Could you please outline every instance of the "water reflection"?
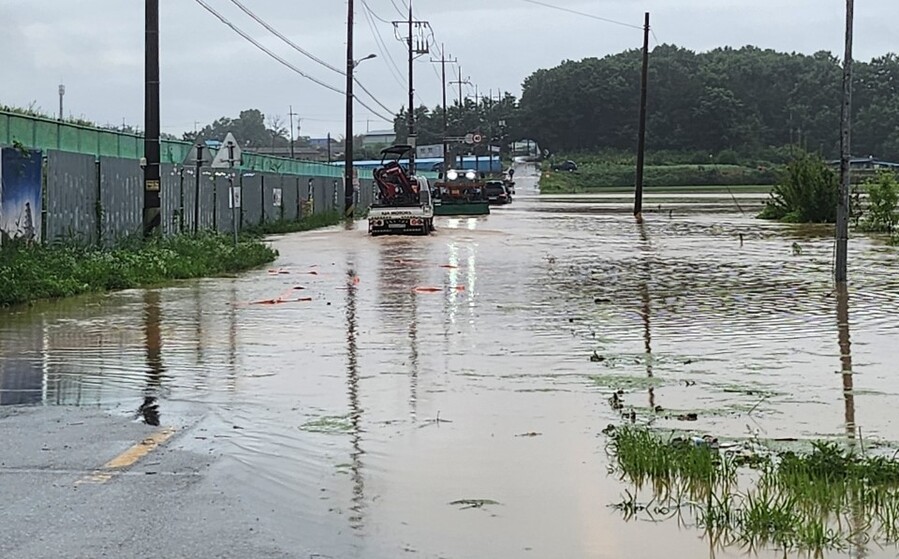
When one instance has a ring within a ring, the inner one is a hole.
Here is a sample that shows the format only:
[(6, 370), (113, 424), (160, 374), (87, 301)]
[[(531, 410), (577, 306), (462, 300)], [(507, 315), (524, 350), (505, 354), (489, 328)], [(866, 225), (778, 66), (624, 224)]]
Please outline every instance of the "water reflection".
[[(648, 283), (651, 278), (651, 268), (650, 259), (652, 248), (643, 219), (637, 223), (641, 241), (640, 248), (643, 253), (643, 272), (639, 287), (641, 298), (641, 315), (643, 323), (644, 356), (647, 378), (654, 377), (653, 368), (651, 325), (651, 303)], [(654, 388), (651, 383), (648, 389), (649, 404), (650, 410), (654, 410), (656, 406)]]
[[(21, 405), (41, 403), (45, 396), (46, 380), (43, 361), (41, 357), (44, 353), (41, 349), (46, 345), (45, 329), (42, 321), (24, 321), (24, 326), (11, 332), (5, 331), (0, 339), (0, 397), (0, 405)], [(23, 321), (14, 321), (12, 325), (22, 325)]]
[(843, 387), (845, 428), (847, 436), (850, 440), (855, 440), (856, 427), (854, 389), (849, 323), (849, 299), (847, 286), (842, 283), (836, 287), (838, 335), (840, 351), (841, 373)]
[(363, 464), (362, 459), (364, 452), (361, 445), (362, 441), (362, 410), (359, 399), (359, 382), (356, 309), (357, 286), (356, 282), (357, 274), (355, 263), (355, 254), (348, 256), (346, 272), (347, 279), (346, 312), (347, 372), (347, 381), (351, 430), (351, 473), (353, 484), (350, 523), (355, 530), (363, 528), (364, 498), (364, 479), (362, 473)]
[(399, 238), (386, 240), (379, 244), (380, 260), (378, 267), (378, 293), (379, 301), (378, 308), (384, 319), (383, 326), (383, 333), (397, 341), (408, 340), (409, 346), (408, 358), (402, 364), (407, 367), (410, 381), (410, 393), (409, 398), (411, 419), (415, 421), (417, 416), (420, 364), (418, 330), (418, 303), (414, 288), (421, 283), (421, 263), (418, 257), (421, 245), (413, 238)]
[(144, 401), (138, 409), (138, 413), (148, 425), (160, 426), (160, 416), (158, 400), (159, 392), (165, 372), (162, 355), (162, 350), (160, 294), (158, 290), (149, 290), (144, 293), (143, 301), (144, 305), (144, 322), (146, 357), (146, 386), (144, 390)]

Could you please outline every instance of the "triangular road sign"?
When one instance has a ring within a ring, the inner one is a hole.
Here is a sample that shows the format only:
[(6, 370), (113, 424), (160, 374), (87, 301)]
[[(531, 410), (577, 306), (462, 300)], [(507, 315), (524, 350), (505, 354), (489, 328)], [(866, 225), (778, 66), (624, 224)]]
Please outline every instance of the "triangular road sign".
[[(218, 150), (210, 166), (214, 168), (226, 168), (239, 165), (241, 162), (241, 148), (231, 132), (228, 132), (221, 146)], [(232, 153), (232, 159), (229, 159), (229, 153)], [(233, 146), (233, 150), (229, 150), (229, 146)]]

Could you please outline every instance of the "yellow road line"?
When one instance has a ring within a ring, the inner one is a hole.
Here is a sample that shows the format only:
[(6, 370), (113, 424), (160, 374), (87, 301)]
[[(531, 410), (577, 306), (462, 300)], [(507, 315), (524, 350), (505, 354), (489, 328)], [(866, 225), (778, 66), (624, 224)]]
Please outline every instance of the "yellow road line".
[(103, 465), (101, 469), (94, 472), (88, 476), (79, 480), (76, 484), (89, 483), (102, 484), (112, 478), (118, 471), (131, 466), (165, 442), (174, 435), (175, 429), (171, 427), (167, 427), (156, 432), (134, 445)]

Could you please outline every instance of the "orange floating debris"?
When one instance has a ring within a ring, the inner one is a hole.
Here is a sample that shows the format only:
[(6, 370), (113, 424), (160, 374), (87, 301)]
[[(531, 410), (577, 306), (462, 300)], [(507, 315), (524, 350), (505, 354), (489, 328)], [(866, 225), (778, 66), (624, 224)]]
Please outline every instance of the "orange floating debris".
[(420, 287), (416, 287), (412, 290), (417, 293), (433, 293), (443, 291), (443, 288), (433, 287), (422, 286)]
[(457, 291), (465, 291), (465, 286), (463, 285), (458, 285), (453, 288)]
[(459, 266), (448, 264), (443, 264), (445, 265), (440, 265), (441, 268), (453, 269), (457, 269), (458, 267)]
[(271, 305), (278, 304), (283, 301), (279, 299), (267, 299), (269, 300), (264, 300), (254, 301), (250, 302), (250, 304), (259, 305)]

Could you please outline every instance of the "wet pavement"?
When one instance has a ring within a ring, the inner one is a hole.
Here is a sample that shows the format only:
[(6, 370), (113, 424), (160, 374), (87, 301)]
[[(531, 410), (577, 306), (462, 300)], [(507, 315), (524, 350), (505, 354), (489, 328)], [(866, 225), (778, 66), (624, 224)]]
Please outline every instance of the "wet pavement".
[[(46, 303), (0, 315), (0, 404), (0, 437), (9, 442), (0, 453), (0, 522), (10, 527), (0, 541), (2, 557), (52, 557), (59, 548), (87, 558), (99, 549), (122, 556), (225, 556), (380, 558), (743, 556), (742, 549), (714, 549), (698, 529), (669, 523), (625, 522), (611, 506), (627, 487), (609, 472), (603, 427), (623, 420), (607, 399), (622, 388), (624, 413), (660, 429), (681, 429), (728, 438), (806, 439), (863, 437), (869, 446), (899, 442), (892, 363), (896, 357), (899, 252), (872, 239), (851, 239), (851, 285), (841, 328), (830, 273), (833, 256), (832, 230), (771, 224), (752, 219), (763, 194), (648, 194), (642, 228), (629, 215), (631, 199), (622, 195), (536, 197), (533, 173), (520, 169), (516, 201), (481, 218), (443, 218), (432, 237), (368, 237), (364, 231), (338, 228), (275, 238), (281, 257), (271, 268), (223, 278)], [(175, 428), (170, 438), (125, 469), (104, 469), (105, 463), (163, 428)], [(72, 552), (70, 538), (86, 523), (92, 536)], [(894, 557), (897, 550), (872, 547), (866, 557)], [(55, 512), (45, 517), (35, 503)]]

